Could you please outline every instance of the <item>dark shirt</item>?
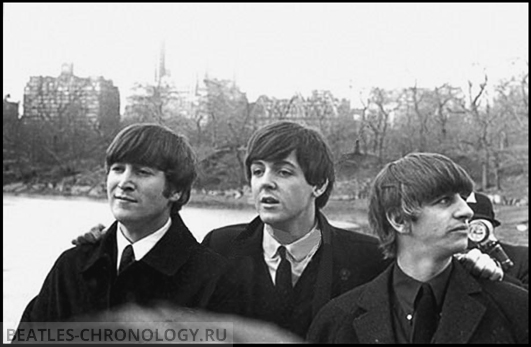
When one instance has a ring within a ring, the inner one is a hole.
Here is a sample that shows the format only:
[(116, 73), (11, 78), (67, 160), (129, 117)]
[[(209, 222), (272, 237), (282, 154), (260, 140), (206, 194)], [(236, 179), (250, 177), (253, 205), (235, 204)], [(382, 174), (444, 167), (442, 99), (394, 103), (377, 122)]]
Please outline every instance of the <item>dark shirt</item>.
[[(456, 259), (452, 259), (452, 268), (445, 293), (442, 314), (432, 342), (440, 344), (512, 344), (517, 343), (528, 344), (529, 327), (528, 322), (529, 312), (528, 293), (525, 289), (504, 281), (493, 281), (474, 277)], [(394, 331), (394, 315), (392, 303), (394, 299), (393, 277), (395, 262), (391, 266), (373, 280), (363, 285), (359, 286), (332, 300), (323, 307), (313, 321), (309, 331), (307, 341), (314, 343), (385, 344), (405, 343), (407, 339), (398, 340)]]
[[(411, 343), (411, 336), (415, 314), (414, 307), (415, 300), (422, 284), (422, 282), (415, 280), (403, 272), (399, 266), (395, 266), (393, 273), (393, 320), (395, 335), (398, 343)], [(428, 282), (432, 288), (437, 302), (438, 312), (440, 314), (448, 282), (452, 269), (452, 262), (450, 265), (438, 275)]]

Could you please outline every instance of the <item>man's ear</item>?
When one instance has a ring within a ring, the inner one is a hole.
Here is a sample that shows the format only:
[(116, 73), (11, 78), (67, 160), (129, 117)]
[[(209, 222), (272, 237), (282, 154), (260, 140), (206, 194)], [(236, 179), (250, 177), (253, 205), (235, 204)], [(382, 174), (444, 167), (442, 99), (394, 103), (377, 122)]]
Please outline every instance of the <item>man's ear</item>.
[(398, 211), (394, 210), (386, 213), (386, 217), (388, 221), (395, 230), (400, 233), (408, 233), (409, 229), (406, 222), (403, 217)]
[(320, 186), (313, 186), (313, 195), (317, 198), (323, 194), (326, 190), (328, 186), (329, 182), (327, 178), (326, 181)]

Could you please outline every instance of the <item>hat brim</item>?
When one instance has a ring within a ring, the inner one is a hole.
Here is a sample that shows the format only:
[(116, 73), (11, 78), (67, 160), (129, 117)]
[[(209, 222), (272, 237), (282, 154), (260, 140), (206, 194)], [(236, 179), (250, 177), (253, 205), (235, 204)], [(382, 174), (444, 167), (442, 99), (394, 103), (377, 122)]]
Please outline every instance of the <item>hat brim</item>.
[(489, 221), (496, 227), (502, 224), (498, 221), (499, 220), (493, 219), (491, 217), (479, 214), (474, 214), (472, 220), (480, 219), (484, 219)]

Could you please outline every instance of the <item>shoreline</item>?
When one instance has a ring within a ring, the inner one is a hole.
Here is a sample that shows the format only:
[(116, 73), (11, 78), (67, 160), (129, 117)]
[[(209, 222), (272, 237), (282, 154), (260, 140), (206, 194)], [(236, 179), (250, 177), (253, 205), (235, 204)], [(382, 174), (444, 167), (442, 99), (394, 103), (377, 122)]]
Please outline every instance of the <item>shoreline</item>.
[[(332, 196), (322, 211), (329, 220), (336, 221), (339, 227), (364, 233), (369, 233), (369, 228), (367, 214), (368, 208), (366, 199), (345, 199), (340, 196)], [(496, 234), (500, 240), (512, 244), (528, 246), (528, 206), (495, 205), (497, 218), (503, 222), (496, 230)], [(211, 194), (193, 190), (190, 200), (185, 206), (200, 208), (255, 211), (248, 193), (236, 197), (230, 194)], [(85, 200), (106, 201), (106, 196), (101, 194), (82, 194), (62, 193), (56, 190), (47, 188), (36, 191), (30, 188), (13, 191), (6, 190), (4, 185), (3, 195), (8, 196), (35, 197), (39, 198), (56, 199), (64, 198)]]
[[(192, 193), (190, 200), (185, 206), (201, 207), (206, 208), (231, 209), (246, 209), (253, 210), (253, 205), (244, 198), (236, 199), (228, 197), (213, 196), (206, 194), (196, 193)], [(31, 197), (39, 198), (58, 199), (64, 198), (84, 200), (103, 201), (103, 202), (107, 201), (107, 197), (105, 196), (83, 195), (69, 194), (63, 194), (56, 192), (42, 192), (21, 191), (19, 192), (3, 191), (3, 195), (8, 196)]]
[[(14, 196), (50, 198), (62, 198), (83, 199), (105, 201), (107, 200), (106, 192), (97, 187), (79, 186), (73, 186), (64, 190), (59, 187), (54, 187), (43, 184), (29, 185), (18, 182), (3, 186), (3, 194)], [(243, 193), (234, 194), (234, 190), (206, 192), (192, 189), (190, 199), (186, 205), (189, 206), (210, 208), (231, 209), (243, 209), (254, 210), (249, 190)], [(355, 204), (356, 199), (351, 199), (343, 195), (339, 195), (332, 194), (327, 205), (324, 210), (326, 210), (329, 205), (346, 206), (350, 204)], [(337, 207), (333, 210), (344, 210), (346, 209)], [(364, 201), (363, 199), (357, 201)]]

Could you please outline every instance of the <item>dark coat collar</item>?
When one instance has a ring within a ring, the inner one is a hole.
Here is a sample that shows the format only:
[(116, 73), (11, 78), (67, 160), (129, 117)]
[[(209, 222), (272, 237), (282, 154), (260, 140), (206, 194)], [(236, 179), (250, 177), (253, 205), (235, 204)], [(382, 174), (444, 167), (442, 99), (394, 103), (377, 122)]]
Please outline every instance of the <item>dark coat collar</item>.
[[(312, 314), (315, 316), (322, 306), (330, 300), (332, 294), (333, 270), (332, 232), (333, 228), (329, 223), (324, 215), (319, 211), (317, 211), (318, 224), (321, 231), (322, 239), (321, 251), (322, 253), (319, 265), (315, 290), (316, 290), (312, 304)], [(262, 257), (262, 243), (264, 224), (258, 216), (248, 224), (245, 230), (238, 235), (233, 241), (235, 256), (242, 257)]]
[[(486, 311), (485, 307), (470, 295), (483, 290), (477, 281), (466, 272), (459, 262), (453, 259), (454, 268), (451, 274), (445, 299), (443, 304), (441, 320), (434, 337), (437, 343), (454, 343), (463, 344), (468, 342)], [(392, 264), (384, 272), (368, 283), (359, 298), (357, 303), (359, 311), (354, 318), (353, 326), (360, 343), (396, 343), (393, 332), (390, 289), (391, 274), (396, 263)]]
[[(193, 249), (198, 243), (182, 220), (179, 214), (172, 215), (172, 223), (169, 229), (161, 239), (141, 260), (143, 262), (168, 276), (173, 276), (188, 259)], [(117, 222), (115, 221), (96, 246), (95, 250), (88, 260), (86, 264), (80, 271), (84, 272), (96, 267), (101, 266), (105, 263), (111, 263), (113, 266), (116, 259), (116, 242)]]
[(251, 256), (259, 254), (261, 255), (263, 231), (264, 224), (261, 220), (260, 217), (256, 217), (248, 224), (244, 231), (237, 235), (232, 242), (233, 244), (233, 248), (235, 252), (235, 256)]

